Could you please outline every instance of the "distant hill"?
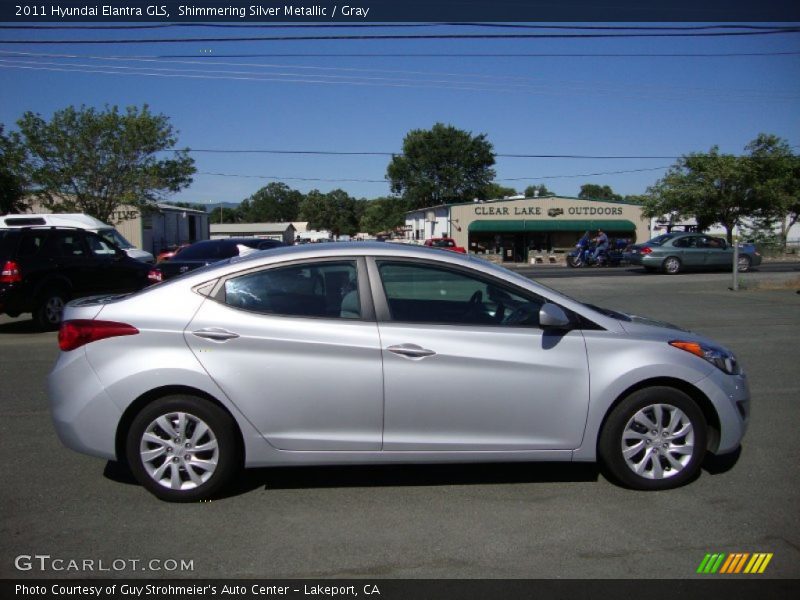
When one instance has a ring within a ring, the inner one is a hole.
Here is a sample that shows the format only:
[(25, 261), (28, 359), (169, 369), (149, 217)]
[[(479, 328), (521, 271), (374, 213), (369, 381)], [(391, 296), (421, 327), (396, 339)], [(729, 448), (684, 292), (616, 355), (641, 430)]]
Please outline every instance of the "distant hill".
[(234, 209), (238, 207), (240, 203), (226, 202), (222, 202), (220, 203), (210, 204), (204, 205), (207, 212), (211, 213), (215, 210), (219, 210), (220, 207), (227, 209)]

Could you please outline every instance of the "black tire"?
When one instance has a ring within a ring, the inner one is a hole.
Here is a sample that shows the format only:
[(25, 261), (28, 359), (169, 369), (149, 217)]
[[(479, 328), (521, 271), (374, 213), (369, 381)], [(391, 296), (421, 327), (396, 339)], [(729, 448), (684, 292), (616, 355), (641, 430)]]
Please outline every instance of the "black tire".
[[(126, 438), (126, 460), (134, 476), (141, 485), (160, 499), (173, 502), (193, 502), (212, 498), (227, 484), (240, 468), (240, 451), (238, 447), (235, 422), (227, 412), (208, 400), (196, 397), (180, 395), (161, 398), (145, 406), (133, 419)], [(174, 428), (168, 431), (156, 422), (163, 419)], [(150, 451), (153, 455), (152, 460), (145, 460), (141, 453)], [(180, 414), (185, 415), (183, 431), (180, 431)], [(143, 439), (146, 432), (150, 440), (160, 438), (158, 443)], [(208, 432), (204, 433), (200, 423), (208, 427)], [(195, 442), (194, 446), (205, 448), (198, 451), (191, 446)], [(214, 469), (209, 469), (208, 464), (215, 464)]]
[(751, 262), (752, 262), (750, 257), (746, 255), (740, 255), (738, 258), (738, 272), (744, 273), (749, 271), (751, 267)]
[[(610, 479), (630, 488), (642, 490), (663, 490), (682, 486), (697, 477), (706, 453), (707, 435), (707, 425), (702, 411), (688, 395), (674, 388), (661, 386), (641, 389), (628, 396), (614, 408), (608, 416), (601, 432), (598, 447), (599, 458)], [(655, 409), (661, 406), (661, 421), (659, 424)], [(644, 426), (649, 419), (653, 424), (651, 429)], [(677, 432), (678, 436), (668, 435)], [(668, 431), (671, 424), (673, 431)]]
[(57, 287), (51, 287), (44, 290), (39, 296), (36, 302), (33, 312), (33, 319), (38, 329), (42, 331), (48, 331), (58, 329), (62, 320), (64, 307), (69, 298), (67, 293), (61, 288)]
[(672, 275), (678, 274), (682, 269), (682, 264), (679, 258), (674, 256), (670, 256), (665, 259), (662, 264), (662, 269), (664, 273)]
[(567, 256), (566, 262), (569, 267), (578, 268), (584, 266), (584, 261), (580, 257), (572, 256)]

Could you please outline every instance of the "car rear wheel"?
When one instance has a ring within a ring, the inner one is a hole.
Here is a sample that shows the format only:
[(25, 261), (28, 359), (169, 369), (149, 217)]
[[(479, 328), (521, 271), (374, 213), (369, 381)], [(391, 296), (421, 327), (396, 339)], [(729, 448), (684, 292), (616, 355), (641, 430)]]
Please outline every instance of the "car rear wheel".
[(68, 298), (66, 293), (61, 288), (51, 288), (46, 290), (40, 297), (33, 312), (33, 317), (36, 324), (39, 329), (45, 331), (53, 330), (58, 328), (62, 320), (64, 308)]
[(677, 274), (681, 271), (682, 265), (680, 259), (676, 257), (667, 257), (662, 264), (662, 268), (665, 273), (670, 274)]
[(743, 255), (738, 256), (738, 264), (737, 262), (739, 272), (746, 272), (750, 270), (751, 264), (751, 260), (749, 256)]
[(706, 451), (707, 427), (703, 413), (694, 401), (682, 391), (668, 387), (651, 387), (634, 392), (612, 410), (603, 428), (598, 446), (600, 458), (611, 478), (630, 488), (645, 490), (663, 490), (681, 486), (695, 478), (699, 472)]
[(147, 406), (134, 418), (128, 433), (126, 445), (126, 458), (136, 479), (155, 496), (168, 501), (189, 502), (207, 499), (218, 493), (238, 469), (239, 461), (234, 422), (229, 414), (208, 400), (190, 396), (170, 396), (155, 401)]

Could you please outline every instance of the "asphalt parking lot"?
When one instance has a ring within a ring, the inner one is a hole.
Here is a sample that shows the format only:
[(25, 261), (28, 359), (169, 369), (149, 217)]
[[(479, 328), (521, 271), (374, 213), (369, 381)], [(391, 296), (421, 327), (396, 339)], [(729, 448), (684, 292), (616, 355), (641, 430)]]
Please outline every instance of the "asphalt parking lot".
[[(692, 578), (706, 552), (774, 552), (764, 577), (800, 578), (800, 477), (798, 343), (800, 336), (800, 299), (796, 274), (753, 274), (747, 275), (748, 290), (729, 292), (730, 276), (715, 274), (618, 278), (600, 276), (546, 280), (548, 285), (587, 301), (672, 322), (712, 337), (734, 350), (750, 376), (753, 417), (737, 464), (710, 461), (700, 478), (685, 488), (661, 493), (633, 492), (612, 485), (591, 465), (543, 464), (260, 469), (247, 474), (230, 496), (207, 503), (180, 505), (159, 502), (111, 464), (62, 449), (50, 422), (43, 381), (57, 354), (55, 333), (34, 333), (28, 320), (0, 317), (0, 444), (3, 459), (0, 495), (0, 578), (86, 576), (288, 578)], [(66, 560), (129, 561), (123, 570), (100, 573), (14, 568), (17, 556), (38, 554)], [(140, 570), (153, 560), (193, 560), (192, 571)], [(766, 277), (779, 277), (767, 289), (752, 289)]]

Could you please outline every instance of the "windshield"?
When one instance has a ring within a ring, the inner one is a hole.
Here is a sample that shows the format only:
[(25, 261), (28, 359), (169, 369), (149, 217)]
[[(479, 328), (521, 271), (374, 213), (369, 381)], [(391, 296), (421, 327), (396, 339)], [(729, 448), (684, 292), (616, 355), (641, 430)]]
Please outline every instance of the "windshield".
[(97, 231), (105, 240), (110, 242), (122, 249), (129, 249), (135, 247), (115, 229), (105, 229)]

